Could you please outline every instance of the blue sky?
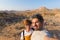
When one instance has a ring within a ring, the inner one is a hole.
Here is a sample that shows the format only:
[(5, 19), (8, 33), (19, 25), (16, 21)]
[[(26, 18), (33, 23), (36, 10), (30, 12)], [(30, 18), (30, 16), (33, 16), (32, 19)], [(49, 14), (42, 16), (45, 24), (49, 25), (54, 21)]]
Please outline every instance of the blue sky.
[(0, 0), (0, 10), (30, 10), (40, 8), (42, 6), (49, 8), (60, 8), (60, 0)]

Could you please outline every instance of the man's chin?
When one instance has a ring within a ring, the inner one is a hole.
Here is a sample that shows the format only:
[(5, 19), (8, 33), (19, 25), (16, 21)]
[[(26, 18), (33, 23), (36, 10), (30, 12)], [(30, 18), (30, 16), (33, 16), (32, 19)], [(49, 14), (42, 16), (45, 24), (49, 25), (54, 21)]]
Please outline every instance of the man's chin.
[(33, 27), (36, 28), (38, 27)]

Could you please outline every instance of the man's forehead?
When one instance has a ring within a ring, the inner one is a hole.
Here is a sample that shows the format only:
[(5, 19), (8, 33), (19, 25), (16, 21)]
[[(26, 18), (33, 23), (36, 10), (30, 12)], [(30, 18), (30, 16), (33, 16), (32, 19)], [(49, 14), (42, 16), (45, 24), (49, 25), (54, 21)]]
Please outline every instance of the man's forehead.
[(32, 18), (32, 22), (40, 21), (36, 18), (34, 18), (33, 20)]

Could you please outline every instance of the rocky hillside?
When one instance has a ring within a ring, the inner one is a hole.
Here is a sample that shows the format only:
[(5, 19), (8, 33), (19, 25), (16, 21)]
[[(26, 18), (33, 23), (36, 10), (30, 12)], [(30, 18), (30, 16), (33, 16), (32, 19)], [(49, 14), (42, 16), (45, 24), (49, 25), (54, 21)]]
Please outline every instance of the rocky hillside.
[[(53, 34), (53, 36), (56, 36), (57, 37), (60, 38), (60, 9), (55, 8), (55, 9), (49, 9), (45, 7), (40, 7), (41, 8), (35, 9), (35, 10), (26, 10), (26, 11), (14, 11), (12, 10), (12, 11), (8, 11), (6, 10), (6, 11), (0, 11), (0, 40), (16, 40), (17, 39), (18, 40), (19, 39), (19, 36), (18, 35), (20, 35), (21, 30), (24, 28), (23, 21), (25, 18), (30, 18), (33, 15), (38, 13), (42, 15), (45, 21), (44, 21), (44, 25), (46, 30), (47, 29), (49, 32)], [(18, 38), (18, 39), (17, 38)]]

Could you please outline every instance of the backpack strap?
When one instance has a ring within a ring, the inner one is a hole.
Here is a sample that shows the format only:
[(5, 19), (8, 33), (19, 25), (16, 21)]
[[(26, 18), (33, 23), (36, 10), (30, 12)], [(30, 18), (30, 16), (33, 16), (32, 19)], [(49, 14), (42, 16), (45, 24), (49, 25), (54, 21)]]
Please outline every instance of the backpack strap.
[(23, 32), (23, 40), (25, 40), (24, 33), (24, 29)]

